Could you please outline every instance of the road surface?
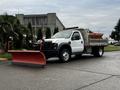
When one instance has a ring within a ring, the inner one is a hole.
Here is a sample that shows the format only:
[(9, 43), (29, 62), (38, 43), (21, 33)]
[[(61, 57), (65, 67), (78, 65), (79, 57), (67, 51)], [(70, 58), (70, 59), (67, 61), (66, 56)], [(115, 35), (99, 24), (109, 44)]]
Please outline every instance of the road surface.
[(99, 58), (96, 58), (92, 56), (84, 56), (79, 59), (77, 59), (73, 58), (72, 61), (71, 61), (67, 63), (60, 63), (57, 61), (49, 61), (48, 60), (47, 65), (45, 68), (41, 68), (21, 66), (14, 66), (6, 63), (0, 65), (0, 90), (120, 90), (120, 53), (119, 51), (117, 52), (109, 52), (105, 53), (103, 57)]

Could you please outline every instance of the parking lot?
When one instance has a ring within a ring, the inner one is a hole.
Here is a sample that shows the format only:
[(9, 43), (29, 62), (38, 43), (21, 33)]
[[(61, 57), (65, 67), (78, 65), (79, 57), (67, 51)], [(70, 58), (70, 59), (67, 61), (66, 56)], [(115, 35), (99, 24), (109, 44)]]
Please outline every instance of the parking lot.
[(67, 63), (60, 63), (56, 60), (57, 61), (49, 61), (47, 62), (47, 66), (44, 68), (29, 67), (23, 66), (17, 66), (6, 63), (0, 65), (0, 90), (119, 90), (120, 88), (120, 53), (119, 51), (117, 52), (106, 52), (103, 57), (99, 58), (96, 58), (92, 56), (86, 55), (88, 56), (85, 55), (78, 59), (73, 58), (72, 61), (71, 61)]

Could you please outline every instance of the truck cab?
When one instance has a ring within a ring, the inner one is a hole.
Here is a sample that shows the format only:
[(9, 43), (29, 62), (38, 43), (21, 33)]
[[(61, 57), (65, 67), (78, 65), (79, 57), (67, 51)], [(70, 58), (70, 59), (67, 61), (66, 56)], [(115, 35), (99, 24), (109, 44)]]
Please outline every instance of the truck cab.
[(52, 57), (56, 56), (60, 58), (60, 60), (64, 61), (63, 62), (67, 61), (71, 58), (71, 54), (80, 53), (82, 53), (84, 49), (84, 42), (81, 32), (77, 30), (65, 30), (60, 32), (59, 32), (55, 34), (52, 38), (48, 39), (45, 39), (44, 48), (44, 52), (46, 56), (46, 57), (50, 58), (48, 57)]

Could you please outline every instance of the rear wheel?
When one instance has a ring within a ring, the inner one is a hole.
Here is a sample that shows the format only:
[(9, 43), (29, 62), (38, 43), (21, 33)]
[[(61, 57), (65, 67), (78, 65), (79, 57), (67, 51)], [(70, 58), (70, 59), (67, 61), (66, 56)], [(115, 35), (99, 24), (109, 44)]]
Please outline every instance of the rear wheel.
[(94, 56), (97, 57), (102, 57), (104, 53), (104, 48), (102, 47), (98, 47), (100, 48), (93, 48), (95, 49), (93, 53)]
[(59, 57), (60, 61), (64, 62), (68, 62), (71, 58), (71, 54), (69, 49), (64, 49), (60, 50), (60, 52)]

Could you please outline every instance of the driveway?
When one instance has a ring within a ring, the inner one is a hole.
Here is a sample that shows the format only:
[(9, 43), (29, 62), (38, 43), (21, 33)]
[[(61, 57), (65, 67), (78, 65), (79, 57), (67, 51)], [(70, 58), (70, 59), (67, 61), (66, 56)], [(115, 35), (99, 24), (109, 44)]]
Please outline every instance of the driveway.
[(67, 63), (60, 63), (57, 61), (49, 61), (47, 62), (47, 66), (44, 68), (29, 67), (23, 66), (15, 66), (5, 63), (7, 64), (1, 64), (0, 67), (0, 90), (120, 90), (120, 53), (119, 51), (117, 52), (106, 52), (103, 57), (99, 58), (96, 58), (92, 56), (86, 55), (85, 55), (78, 59), (73, 58), (72, 61), (71, 61)]

